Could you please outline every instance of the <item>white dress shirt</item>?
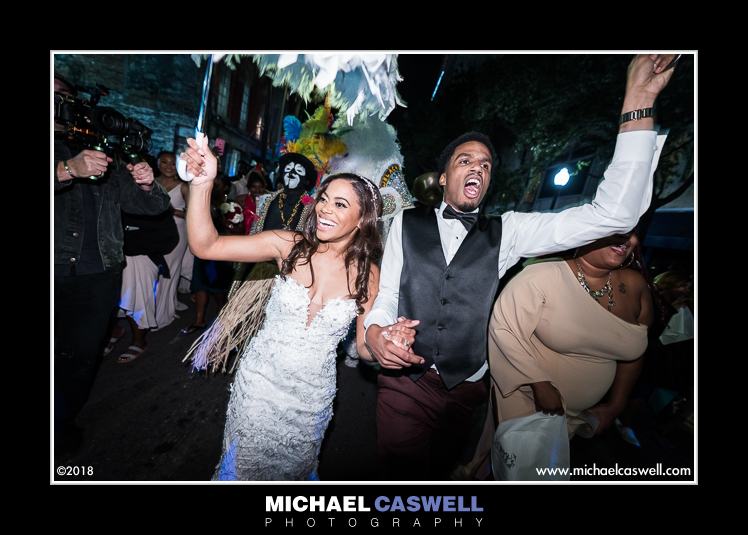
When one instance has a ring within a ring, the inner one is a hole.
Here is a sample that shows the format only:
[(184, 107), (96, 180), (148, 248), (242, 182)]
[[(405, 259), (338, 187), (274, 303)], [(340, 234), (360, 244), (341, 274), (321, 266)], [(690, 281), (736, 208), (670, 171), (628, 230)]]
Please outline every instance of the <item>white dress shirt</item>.
[[(525, 213), (509, 211), (502, 214), (502, 231), (498, 265), (498, 276), (502, 277), (504, 273), (522, 258), (529, 258), (579, 247), (606, 236), (631, 231), (650, 204), (653, 185), (653, 176), (665, 137), (652, 130), (638, 130), (618, 134), (614, 155), (592, 202), (557, 213)], [(374, 324), (385, 326), (394, 324), (397, 319), (400, 279), (403, 263), (402, 232), (402, 211), (393, 220), (385, 247), (380, 276), (379, 293), (364, 323), (365, 329)], [(442, 202), (436, 213), (444, 258), (449, 265), (468, 232), (459, 220), (441, 217), (447, 203)], [(479, 380), (487, 368), (487, 363), (467, 381)]]

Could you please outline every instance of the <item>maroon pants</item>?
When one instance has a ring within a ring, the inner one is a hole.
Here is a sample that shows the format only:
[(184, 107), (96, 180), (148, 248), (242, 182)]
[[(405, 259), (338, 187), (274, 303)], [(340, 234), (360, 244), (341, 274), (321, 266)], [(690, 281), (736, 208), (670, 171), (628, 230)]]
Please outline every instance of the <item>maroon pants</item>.
[(437, 373), (432, 368), (416, 382), (404, 375), (396, 376), (380, 373), (378, 377), (378, 389), (377, 408), (378, 456), (383, 479), (392, 480), (445, 480), (458, 461), (469, 434), (474, 410), (486, 401), (488, 393), (487, 381), (483, 380), (476, 382), (464, 382), (448, 391)]

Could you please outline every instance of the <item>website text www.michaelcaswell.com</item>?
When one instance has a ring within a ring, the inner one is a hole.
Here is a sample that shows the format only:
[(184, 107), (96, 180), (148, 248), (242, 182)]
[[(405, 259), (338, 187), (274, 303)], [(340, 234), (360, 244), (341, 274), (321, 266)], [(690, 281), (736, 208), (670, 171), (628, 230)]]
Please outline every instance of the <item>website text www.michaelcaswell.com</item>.
[(621, 466), (617, 463), (613, 466), (598, 466), (595, 462), (591, 465), (573, 467), (535, 468), (539, 476), (569, 476), (573, 478), (582, 478), (591, 476), (614, 477), (629, 477), (633, 478), (642, 477), (663, 477), (661, 478), (692, 476), (692, 469), (688, 467), (673, 467), (663, 468), (662, 463), (658, 463), (652, 467), (639, 467)]

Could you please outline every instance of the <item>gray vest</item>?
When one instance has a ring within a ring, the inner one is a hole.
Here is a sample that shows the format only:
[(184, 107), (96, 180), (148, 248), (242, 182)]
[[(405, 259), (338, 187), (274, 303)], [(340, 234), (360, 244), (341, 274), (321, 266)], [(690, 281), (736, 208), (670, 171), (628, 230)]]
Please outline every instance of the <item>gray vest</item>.
[(488, 324), (498, 285), (498, 261), (501, 237), (501, 219), (480, 217), (468, 233), (448, 267), (446, 263), (441, 244), (435, 210), (431, 207), (420, 206), (403, 212), (402, 242), (403, 246), (403, 267), (400, 281), (398, 315), (420, 320), (413, 351), (426, 359), (425, 365), (409, 367), (408, 376), (417, 381), (434, 362), (446, 387), (451, 389), (478, 371), (486, 360)]

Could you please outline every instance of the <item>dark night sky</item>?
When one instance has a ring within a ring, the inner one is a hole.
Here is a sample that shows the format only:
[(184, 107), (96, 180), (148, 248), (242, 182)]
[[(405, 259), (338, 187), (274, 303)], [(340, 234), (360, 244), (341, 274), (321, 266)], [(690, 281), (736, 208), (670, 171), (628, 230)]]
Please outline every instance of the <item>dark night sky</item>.
[[(478, 129), (488, 135), (499, 153), (516, 142), (512, 123), (503, 121), (501, 113), (490, 112), (479, 122), (467, 107), (478, 101), (491, 102), (497, 90), (516, 97), (519, 108), (528, 104), (531, 89), (536, 103), (545, 104), (559, 102), (548, 111), (561, 110), (573, 121), (583, 123), (599, 119), (594, 110), (606, 106), (603, 116), (615, 117), (623, 97), (626, 66), (632, 55), (627, 53), (595, 54), (586, 53), (552, 54), (545, 53), (521, 55), (509, 54), (447, 54), (447, 69), (434, 102), (430, 100), (446, 54), (411, 54), (406, 52), (398, 54), (398, 68), (403, 79), (396, 88), (407, 104), (406, 108), (398, 107), (385, 119), (396, 128), (405, 158), (405, 175), (410, 178), (433, 168), (433, 159), (448, 142), (468, 130)], [(693, 117), (693, 62), (684, 58), (673, 81), (659, 100), (659, 115), (664, 125), (681, 127)], [(538, 81), (525, 92), (517, 92), (517, 84), (501, 85), (506, 79)], [(531, 113), (520, 117), (531, 120)]]
[[(404, 80), (398, 84), (398, 91), (408, 104), (413, 103), (425, 103), (430, 100), (446, 54), (414, 54), (402, 53), (398, 55), (399, 71)], [(448, 54), (447, 71), (439, 89), (435, 102), (443, 104), (438, 97), (443, 96), (444, 84), (452, 77), (460, 76), (460, 72), (466, 68), (478, 67), (488, 58), (495, 55), (474, 54), (470, 55)], [(391, 114), (395, 115), (402, 108), (398, 108)]]
[[(449, 95), (448, 88), (449, 84), (463, 75), (466, 69), (480, 66), (490, 55), (466, 55), (448, 54), (445, 74), (441, 81), (437, 94), (432, 103), (431, 98), (445, 58), (445, 54), (418, 54), (400, 53), (398, 57), (398, 68), (403, 79), (396, 88), (408, 107), (396, 107), (386, 120), (396, 128), (405, 158), (406, 177), (410, 178), (434, 168), (434, 160), (443, 147), (450, 141), (462, 133), (476, 127), (464, 123), (461, 117), (461, 107), (465, 104), (459, 99)], [(499, 130), (486, 132), (497, 146), (505, 142)], [(422, 150), (417, 157), (413, 150), (415, 144)]]
[[(439, 75), (444, 56), (440, 54), (399, 54), (398, 59), (398, 65), (400, 73), (404, 80), (398, 84), (398, 90), (406, 103), (427, 102), (430, 98)], [(396, 113), (402, 108), (398, 108), (392, 114)]]

